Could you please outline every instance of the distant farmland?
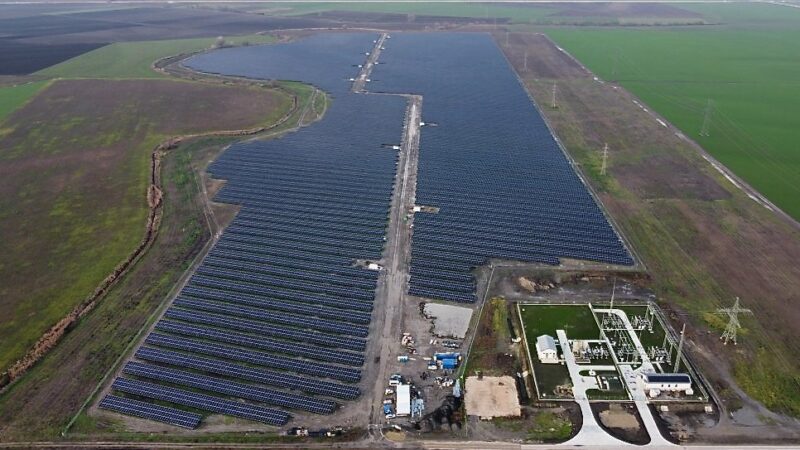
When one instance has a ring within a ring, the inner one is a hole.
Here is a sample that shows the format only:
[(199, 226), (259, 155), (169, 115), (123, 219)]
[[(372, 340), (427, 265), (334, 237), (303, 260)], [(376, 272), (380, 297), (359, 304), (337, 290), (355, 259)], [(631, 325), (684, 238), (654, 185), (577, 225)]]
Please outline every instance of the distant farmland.
[[(800, 96), (800, 10), (770, 5), (718, 5), (693, 8), (710, 14), (716, 13), (725, 26), (687, 29), (555, 29), (546, 31), (549, 35), (602, 79), (617, 81), (699, 143), (716, 158), (796, 219), (800, 219), (800, 155), (797, 151), (797, 131), (800, 127), (800, 107), (796, 101)], [(713, 101), (708, 138), (700, 135), (708, 98)]]
[[(186, 39), (115, 43), (95, 50), (38, 72), (41, 76), (69, 78), (163, 78), (167, 76), (153, 70), (151, 66), (153, 62), (165, 57), (207, 49), (215, 44), (216, 38), (195, 38)], [(228, 45), (248, 43), (253, 44), (260, 44), (274, 42), (276, 37), (269, 35), (250, 35), (224, 39)]]

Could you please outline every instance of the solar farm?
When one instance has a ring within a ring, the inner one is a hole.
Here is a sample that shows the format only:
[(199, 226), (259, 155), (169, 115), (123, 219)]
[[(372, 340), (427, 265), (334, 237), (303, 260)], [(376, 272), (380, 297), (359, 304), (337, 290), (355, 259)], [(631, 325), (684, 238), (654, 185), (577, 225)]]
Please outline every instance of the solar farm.
[(410, 294), (422, 297), (468, 302), (476, 301), (475, 286), (471, 270), (494, 259), (558, 264), (561, 257), (629, 266), (633, 264), (632, 258), (574, 169), (492, 39), (485, 35), (449, 33), (436, 35), (407, 33), (394, 36), (382, 59), (387, 64), (378, 66), (371, 89), (380, 92), (421, 94), (424, 99), (423, 119), (436, 126), (423, 126), (421, 139), (416, 197), (416, 204), (438, 208), (438, 213), (417, 213), (414, 217)]
[[(472, 303), (478, 298), (472, 270), (495, 260), (555, 265), (565, 258), (628, 266), (635, 261), (574, 169), (489, 35), (471, 34), (400, 34), (384, 39), (366, 94), (351, 92), (351, 83), (378, 40), (370, 33), (341, 33), (309, 37), (287, 44), (226, 49), (200, 54), (184, 62), (185, 66), (201, 72), (260, 79), (292, 79), (314, 84), (329, 93), (333, 101), (323, 120), (274, 140), (255, 140), (232, 145), (206, 169), (210, 175), (226, 182), (213, 201), (240, 206), (239, 212), (116, 377), (98, 406), (103, 409), (187, 428), (199, 427), (204, 416), (220, 414), (280, 428), (299, 414), (331, 415), (370, 388), (362, 377), (371, 360), (373, 318), (398, 299), (388, 294), (375, 299), (386, 276), (387, 231), (392, 223), (411, 237), (410, 270), (403, 277), (403, 294), (430, 299)], [(393, 205), (400, 166), (400, 142), (407, 127), (421, 127), (416, 183), (410, 186), (417, 206), (404, 224), (393, 223), (406, 212)], [(407, 94), (424, 97), (423, 122), (408, 124)], [(468, 65), (476, 57), (484, 63)], [(430, 73), (449, 73), (437, 78)]]

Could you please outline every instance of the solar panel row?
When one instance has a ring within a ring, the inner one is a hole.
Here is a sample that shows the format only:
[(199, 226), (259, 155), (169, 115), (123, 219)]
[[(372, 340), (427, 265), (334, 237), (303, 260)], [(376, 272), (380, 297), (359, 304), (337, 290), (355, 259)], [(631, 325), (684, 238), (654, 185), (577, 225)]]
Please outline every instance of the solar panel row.
[(218, 397), (142, 381), (123, 378), (117, 378), (112, 385), (113, 389), (125, 393), (155, 400), (163, 401), (211, 412), (234, 416), (278, 426), (286, 424), (290, 418), (289, 414), (281, 411), (229, 400)]
[(289, 394), (279, 391), (267, 389), (257, 386), (211, 376), (201, 375), (186, 371), (165, 368), (148, 364), (129, 362), (123, 367), (123, 372), (128, 375), (198, 389), (215, 393), (293, 409), (299, 409), (321, 414), (328, 414), (333, 412), (337, 406), (334, 402), (296, 394)]
[(150, 347), (140, 347), (135, 354), (137, 358), (143, 360), (197, 370), (203, 372), (226, 376), (255, 382), (266, 385), (348, 400), (355, 399), (360, 394), (360, 390), (355, 386), (331, 382), (315, 378), (262, 369), (258, 369), (221, 360)]
[(106, 409), (125, 414), (152, 420), (190, 429), (198, 428), (201, 420), (201, 415), (169, 407), (154, 404), (129, 398), (112, 395), (109, 394), (104, 397), (99, 404), (100, 408)]

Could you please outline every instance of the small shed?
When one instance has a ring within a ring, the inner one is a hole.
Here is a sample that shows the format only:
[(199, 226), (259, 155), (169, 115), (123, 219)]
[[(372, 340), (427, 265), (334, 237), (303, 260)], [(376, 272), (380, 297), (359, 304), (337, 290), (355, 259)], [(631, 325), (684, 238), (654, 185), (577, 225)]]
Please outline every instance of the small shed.
[(548, 335), (542, 335), (538, 337), (537, 336), (536, 345), (537, 356), (541, 363), (549, 364), (560, 363), (557, 354), (557, 349), (555, 341), (553, 337)]

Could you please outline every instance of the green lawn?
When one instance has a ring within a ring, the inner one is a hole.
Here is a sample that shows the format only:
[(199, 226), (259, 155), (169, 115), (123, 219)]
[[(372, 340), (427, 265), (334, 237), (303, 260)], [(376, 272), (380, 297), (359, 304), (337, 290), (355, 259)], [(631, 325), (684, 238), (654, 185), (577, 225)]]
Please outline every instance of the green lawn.
[[(725, 22), (723, 26), (665, 29), (549, 29), (547, 34), (603, 79), (617, 81), (699, 143), (715, 157), (789, 214), (800, 220), (800, 154), (797, 150), (797, 132), (800, 127), (800, 19), (800, 10), (770, 5), (717, 5), (694, 7)], [(708, 137), (700, 135), (708, 99), (713, 101)]]
[[(216, 38), (198, 38), (190, 39), (113, 43), (42, 70), (36, 74), (56, 78), (110, 78), (114, 79), (135, 78), (163, 78), (168, 77), (151, 69), (152, 63), (159, 59), (170, 56), (203, 50), (211, 47), (215, 44)], [(274, 36), (264, 35), (246, 35), (248, 36), (225, 37), (226, 44), (233, 45), (270, 43), (275, 41)]]
[[(0, 123), (10, 114), (15, 110), (23, 105), (41, 90), (48, 82), (33, 82), (15, 86), (4, 87), (0, 87)], [(0, 127), (0, 134), (2, 134), (2, 130)]]
[(548, 334), (556, 338), (556, 329), (564, 329), (569, 339), (599, 339), (599, 329), (588, 306), (584, 305), (539, 305), (521, 304), (520, 308), (522, 319), (529, 344), (534, 348), (536, 339), (539, 335)]

